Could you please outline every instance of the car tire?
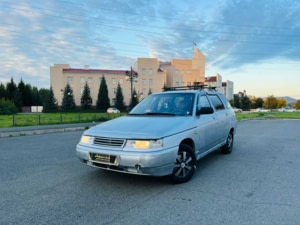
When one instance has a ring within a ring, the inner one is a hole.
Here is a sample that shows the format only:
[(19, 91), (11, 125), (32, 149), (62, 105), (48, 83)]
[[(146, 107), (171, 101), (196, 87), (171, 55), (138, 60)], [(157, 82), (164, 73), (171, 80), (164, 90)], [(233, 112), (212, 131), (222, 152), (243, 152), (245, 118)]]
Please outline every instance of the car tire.
[(223, 154), (230, 154), (232, 152), (233, 144), (234, 136), (233, 131), (230, 131), (227, 138), (226, 143), (225, 145), (221, 146), (221, 148), (220, 149)]
[(180, 183), (187, 182), (193, 175), (195, 171), (196, 158), (195, 154), (193, 150), (189, 145), (183, 144), (181, 145), (180, 145), (174, 166), (173, 171), (171, 178), (174, 183)]

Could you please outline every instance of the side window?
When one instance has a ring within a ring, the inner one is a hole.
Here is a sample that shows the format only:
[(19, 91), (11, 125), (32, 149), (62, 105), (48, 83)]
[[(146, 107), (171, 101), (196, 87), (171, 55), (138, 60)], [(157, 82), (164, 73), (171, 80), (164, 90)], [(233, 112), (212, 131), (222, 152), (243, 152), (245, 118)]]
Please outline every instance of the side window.
[(204, 96), (200, 96), (198, 104), (198, 109), (203, 108), (210, 108), (211, 106), (207, 98), (207, 96), (203, 95)]
[(220, 97), (223, 102), (225, 106), (225, 108), (231, 108), (231, 105), (224, 95), (220, 95)]
[(217, 95), (209, 95), (209, 98), (212, 103), (214, 107), (217, 111), (225, 109), (224, 105), (220, 99)]

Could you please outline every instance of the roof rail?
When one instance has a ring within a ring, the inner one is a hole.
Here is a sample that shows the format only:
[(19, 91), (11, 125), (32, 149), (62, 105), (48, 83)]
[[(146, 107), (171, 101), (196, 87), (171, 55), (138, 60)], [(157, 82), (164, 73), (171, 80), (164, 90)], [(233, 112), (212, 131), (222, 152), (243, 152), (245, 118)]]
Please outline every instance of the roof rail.
[(164, 86), (163, 89), (163, 91), (168, 91), (185, 90), (200, 90), (198, 91), (207, 90), (212, 90), (216, 91), (216, 88), (218, 87), (213, 87), (202, 84), (200, 85), (196, 85), (182, 86), (172, 87), (168, 87)]

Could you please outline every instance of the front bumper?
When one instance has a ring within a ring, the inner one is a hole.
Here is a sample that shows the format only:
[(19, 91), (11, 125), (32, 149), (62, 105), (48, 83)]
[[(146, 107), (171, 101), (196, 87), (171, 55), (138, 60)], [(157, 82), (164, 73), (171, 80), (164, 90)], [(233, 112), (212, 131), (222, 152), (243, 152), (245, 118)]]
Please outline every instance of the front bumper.
[(112, 150), (108, 149), (94, 148), (89, 146), (78, 144), (76, 147), (76, 154), (80, 160), (82, 162), (90, 166), (113, 171), (128, 173), (142, 175), (159, 176), (163, 176), (171, 174), (173, 170), (174, 164), (176, 160), (178, 150), (178, 146), (177, 146), (159, 151), (147, 152), (130, 152), (119, 150)]

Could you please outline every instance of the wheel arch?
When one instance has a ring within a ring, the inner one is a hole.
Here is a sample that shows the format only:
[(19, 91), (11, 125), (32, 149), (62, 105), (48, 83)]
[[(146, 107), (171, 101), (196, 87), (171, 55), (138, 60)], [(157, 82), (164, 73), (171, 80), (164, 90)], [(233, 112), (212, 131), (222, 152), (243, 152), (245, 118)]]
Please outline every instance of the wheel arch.
[(185, 144), (189, 146), (193, 149), (194, 152), (195, 148), (195, 144), (194, 141), (190, 138), (187, 138), (181, 141), (179, 146), (183, 144)]

